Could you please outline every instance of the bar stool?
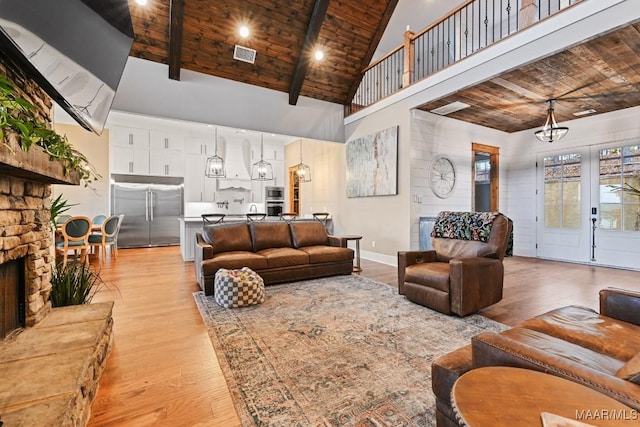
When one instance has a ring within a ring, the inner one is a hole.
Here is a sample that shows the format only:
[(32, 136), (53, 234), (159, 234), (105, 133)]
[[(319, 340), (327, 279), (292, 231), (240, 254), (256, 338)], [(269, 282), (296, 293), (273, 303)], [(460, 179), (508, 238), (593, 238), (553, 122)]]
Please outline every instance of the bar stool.
[(254, 221), (265, 221), (266, 215), (266, 213), (247, 213), (246, 215), (247, 219), (249, 222)]
[(289, 223), (297, 218), (297, 214), (295, 213), (281, 213), (279, 216), (280, 220), (287, 221), (285, 222)]
[(209, 224), (213, 224), (222, 223), (226, 215), (224, 214), (217, 214), (213, 213), (211, 214), (202, 214), (201, 216), (203, 220), (203, 226)]

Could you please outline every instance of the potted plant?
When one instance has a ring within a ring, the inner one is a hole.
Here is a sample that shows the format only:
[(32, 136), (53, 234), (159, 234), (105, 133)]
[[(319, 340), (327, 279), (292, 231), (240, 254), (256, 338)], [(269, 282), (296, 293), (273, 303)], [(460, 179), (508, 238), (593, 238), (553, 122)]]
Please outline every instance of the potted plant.
[(56, 264), (51, 279), (51, 290), (50, 299), (53, 307), (59, 307), (73, 305), (86, 304), (90, 303), (93, 298), (106, 284), (101, 278), (98, 272), (95, 271), (91, 265), (75, 260), (65, 265), (61, 263)]
[(20, 148), (26, 152), (34, 145), (40, 146), (52, 161), (60, 162), (66, 174), (73, 170), (79, 174), (80, 180), (87, 185), (101, 177), (84, 155), (73, 148), (66, 136), (61, 136), (53, 130), (48, 128), (46, 123), (37, 118), (34, 106), (23, 98), (17, 96), (13, 85), (7, 80), (6, 76), (0, 75), (0, 139), (5, 146), (13, 152), (13, 148), (5, 141), (5, 132), (12, 132), (17, 136)]

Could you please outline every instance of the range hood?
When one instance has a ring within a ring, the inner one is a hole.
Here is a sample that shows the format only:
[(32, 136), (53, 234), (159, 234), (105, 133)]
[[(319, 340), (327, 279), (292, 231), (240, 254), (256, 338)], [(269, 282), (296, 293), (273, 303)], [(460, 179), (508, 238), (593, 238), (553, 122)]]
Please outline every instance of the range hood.
[(248, 141), (238, 142), (233, 142), (229, 141), (225, 143), (225, 164), (226, 178), (217, 178), (218, 190), (251, 190), (251, 179), (248, 170), (248, 163), (250, 148)]

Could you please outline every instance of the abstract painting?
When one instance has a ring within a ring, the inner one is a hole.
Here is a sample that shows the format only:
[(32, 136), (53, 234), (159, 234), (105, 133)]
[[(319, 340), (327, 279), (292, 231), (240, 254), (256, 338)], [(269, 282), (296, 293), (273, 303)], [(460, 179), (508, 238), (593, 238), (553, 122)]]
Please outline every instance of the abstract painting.
[(346, 142), (346, 188), (347, 198), (390, 195), (397, 195), (398, 125), (370, 135)]

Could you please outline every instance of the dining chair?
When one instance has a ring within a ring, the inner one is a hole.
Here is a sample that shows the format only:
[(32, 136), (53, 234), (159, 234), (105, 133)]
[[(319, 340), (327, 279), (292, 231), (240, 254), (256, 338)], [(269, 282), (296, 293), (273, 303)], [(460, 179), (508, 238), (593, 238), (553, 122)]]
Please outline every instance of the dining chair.
[(66, 214), (64, 215), (59, 215), (56, 219), (56, 225), (61, 225), (70, 218), (71, 218), (71, 215), (66, 215)]
[(106, 263), (106, 247), (110, 246), (113, 256), (118, 257), (114, 251), (114, 246), (116, 239), (116, 235), (119, 230), (119, 225), (120, 217), (113, 215), (108, 218), (102, 223), (100, 232), (98, 233), (90, 234), (88, 238), (88, 242), (91, 247), (97, 247), (100, 253), (101, 264)]
[(100, 226), (104, 223), (107, 218), (106, 215), (104, 215), (100, 214), (102, 215), (97, 215), (92, 218), (92, 224), (93, 226), (100, 225)]
[(77, 259), (78, 253), (80, 250), (81, 262), (85, 262), (87, 258), (87, 252), (89, 247), (88, 242), (88, 237), (91, 231), (91, 219), (86, 216), (72, 216), (63, 223), (60, 231), (62, 236), (62, 240), (55, 243), (56, 249), (57, 251), (61, 251), (63, 256), (63, 266), (67, 263), (69, 250), (74, 250), (74, 255)]

